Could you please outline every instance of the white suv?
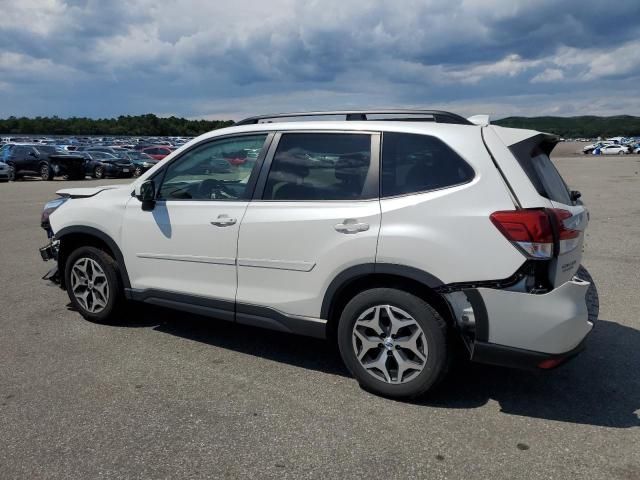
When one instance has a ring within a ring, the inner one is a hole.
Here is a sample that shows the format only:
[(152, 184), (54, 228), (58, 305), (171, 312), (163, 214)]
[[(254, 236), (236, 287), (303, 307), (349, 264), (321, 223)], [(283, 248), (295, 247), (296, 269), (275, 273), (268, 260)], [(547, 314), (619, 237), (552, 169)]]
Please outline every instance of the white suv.
[[(46, 205), (42, 222), (52, 241), (40, 251), (44, 259), (55, 259), (58, 266), (45, 276), (65, 287), (74, 306), (87, 319), (99, 322), (118, 322), (129, 299), (240, 323), (336, 340), (345, 363), (362, 387), (385, 396), (408, 397), (424, 393), (444, 376), (457, 338), (462, 339), (472, 361), (521, 367), (552, 368), (579, 351), (595, 320), (588, 312), (589, 275), (580, 267), (587, 212), (575, 192), (570, 192), (548, 157), (558, 138), (535, 131), (495, 127), (482, 115), (468, 119), (440, 111), (343, 111), (254, 117), (201, 136), (178, 149), (130, 185), (59, 190), (60, 197)], [(321, 120), (292, 121), (294, 117), (315, 117)]]

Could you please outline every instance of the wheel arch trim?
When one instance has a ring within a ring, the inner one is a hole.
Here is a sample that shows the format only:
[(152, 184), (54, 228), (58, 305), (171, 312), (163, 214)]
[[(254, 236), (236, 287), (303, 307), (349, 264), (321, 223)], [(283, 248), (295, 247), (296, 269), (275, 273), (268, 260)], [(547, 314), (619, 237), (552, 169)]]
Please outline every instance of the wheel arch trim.
[(320, 318), (329, 320), (331, 309), (336, 298), (344, 288), (354, 281), (369, 275), (382, 274), (393, 275), (399, 277), (403, 277), (417, 282), (431, 289), (435, 289), (444, 285), (440, 279), (428, 272), (406, 265), (386, 263), (366, 263), (352, 266), (344, 270), (335, 276), (325, 291), (321, 307)]
[[(54, 235), (54, 240), (61, 240), (66, 236), (73, 234), (79, 234), (93, 236), (107, 245), (116, 258), (124, 288), (130, 288), (131, 286), (123, 255), (117, 244), (112, 238), (111, 236), (100, 230), (92, 227), (78, 225), (76, 226), (72, 226), (64, 227)], [(64, 271), (64, 266), (59, 266), (61, 272)]]

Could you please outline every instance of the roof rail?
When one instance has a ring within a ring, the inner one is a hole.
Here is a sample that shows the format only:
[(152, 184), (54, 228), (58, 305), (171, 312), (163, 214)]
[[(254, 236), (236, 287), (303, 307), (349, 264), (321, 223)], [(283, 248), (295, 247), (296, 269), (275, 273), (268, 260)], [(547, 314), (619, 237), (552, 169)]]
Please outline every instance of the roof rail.
[(368, 120), (368, 115), (415, 115), (416, 117), (407, 117), (384, 119), (387, 121), (397, 121), (420, 122), (429, 121), (440, 123), (472, 125), (470, 121), (459, 115), (445, 111), (433, 110), (389, 109), (388, 110), (348, 110), (326, 111), (319, 111), (288, 113), (283, 113), (255, 116), (244, 119), (235, 123), (234, 126), (255, 124), (274, 119), (319, 116), (345, 116), (347, 121), (364, 121)]

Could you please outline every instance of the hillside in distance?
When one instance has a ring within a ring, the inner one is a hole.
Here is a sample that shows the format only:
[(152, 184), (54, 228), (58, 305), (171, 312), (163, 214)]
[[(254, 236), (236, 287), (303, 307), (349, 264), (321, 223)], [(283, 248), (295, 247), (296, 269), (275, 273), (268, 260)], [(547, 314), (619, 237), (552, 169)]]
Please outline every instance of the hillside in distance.
[(557, 134), (565, 138), (582, 138), (622, 136), (640, 136), (640, 117), (625, 115), (605, 117), (595, 116), (560, 117), (549, 116), (537, 117), (509, 117), (491, 122), (499, 126), (530, 129)]

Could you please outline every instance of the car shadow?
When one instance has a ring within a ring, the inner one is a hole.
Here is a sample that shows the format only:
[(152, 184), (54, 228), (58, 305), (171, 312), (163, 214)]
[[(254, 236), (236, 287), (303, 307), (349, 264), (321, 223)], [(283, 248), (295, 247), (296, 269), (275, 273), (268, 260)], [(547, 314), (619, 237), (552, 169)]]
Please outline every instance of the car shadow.
[[(640, 427), (640, 331), (611, 321), (599, 320), (588, 340), (586, 350), (566, 364), (552, 371), (532, 372), (477, 364), (466, 361), (457, 362), (445, 380), (433, 392), (410, 403), (436, 408), (461, 409), (481, 408), (492, 400), (500, 404), (501, 413), (564, 422), (615, 428)], [(150, 327), (159, 332), (307, 369), (315, 370), (335, 375), (349, 376), (336, 349), (329, 342), (216, 320), (144, 304), (135, 316), (136, 323), (126, 322), (127, 327)]]

